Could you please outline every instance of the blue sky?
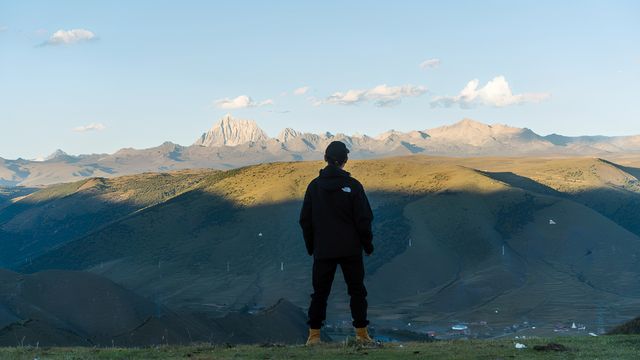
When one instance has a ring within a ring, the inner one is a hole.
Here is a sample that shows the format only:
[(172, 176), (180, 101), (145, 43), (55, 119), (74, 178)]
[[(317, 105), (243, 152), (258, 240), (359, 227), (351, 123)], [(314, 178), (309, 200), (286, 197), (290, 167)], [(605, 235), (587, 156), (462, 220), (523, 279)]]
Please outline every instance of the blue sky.
[[(530, 128), (539, 133), (626, 135), (640, 134), (640, 107), (636, 106), (640, 87), (640, 1), (431, 1), (272, 1), (0, 1), (0, 158), (37, 158), (60, 148), (72, 154), (111, 152), (123, 147), (146, 148), (168, 141), (189, 145), (224, 114), (253, 119), (273, 137), (286, 126), (304, 131), (378, 134), (392, 128), (399, 130), (424, 129), (449, 124), (466, 117), (486, 122)], [(294, 94), (294, 90), (307, 87), (305, 94)]]

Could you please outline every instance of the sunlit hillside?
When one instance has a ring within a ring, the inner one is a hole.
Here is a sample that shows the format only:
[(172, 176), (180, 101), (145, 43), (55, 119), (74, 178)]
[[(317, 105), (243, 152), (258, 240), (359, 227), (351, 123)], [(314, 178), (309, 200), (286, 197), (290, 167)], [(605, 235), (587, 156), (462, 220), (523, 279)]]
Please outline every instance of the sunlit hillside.
[[(412, 156), (379, 160), (350, 161), (345, 168), (366, 187), (376, 216), (374, 227), (376, 252), (366, 260), (372, 319), (384, 326), (446, 329), (453, 322), (478, 323), (477, 332), (496, 335), (512, 324), (535, 324), (549, 332), (559, 323), (579, 322), (595, 332), (636, 316), (640, 299), (638, 261), (640, 254), (640, 220), (635, 216), (640, 198), (636, 169), (595, 158), (487, 158), (465, 159)], [(310, 292), (310, 258), (305, 253), (297, 219), (305, 187), (323, 165), (320, 161), (264, 164), (225, 172), (204, 170), (161, 175), (148, 174), (107, 180), (97, 179), (50, 187), (20, 200), (0, 211), (3, 244), (11, 244), (26, 233), (31, 235), (26, 261), (12, 264), (13, 269), (29, 272), (52, 268), (86, 270), (103, 275), (144, 296), (174, 308), (222, 314), (230, 310), (266, 306), (283, 297), (304, 308)], [(335, 283), (330, 321), (348, 320), (348, 302), (344, 285)], [(87, 212), (110, 220), (95, 224), (88, 220)], [(66, 224), (75, 224), (73, 233), (54, 220), (62, 215)], [(59, 213), (60, 207), (71, 206), (85, 211)], [(51, 236), (62, 231), (65, 236)]]

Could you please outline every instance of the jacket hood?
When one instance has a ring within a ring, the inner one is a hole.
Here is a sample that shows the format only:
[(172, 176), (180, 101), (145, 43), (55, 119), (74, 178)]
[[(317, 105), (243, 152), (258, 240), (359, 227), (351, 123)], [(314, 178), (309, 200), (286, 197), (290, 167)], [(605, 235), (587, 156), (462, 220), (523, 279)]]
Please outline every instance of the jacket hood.
[(343, 170), (337, 167), (332, 165), (327, 165), (324, 169), (320, 170), (319, 176), (317, 180), (318, 186), (323, 189), (333, 191), (340, 190), (344, 187), (348, 185), (348, 181), (347, 181), (350, 177), (350, 173)]

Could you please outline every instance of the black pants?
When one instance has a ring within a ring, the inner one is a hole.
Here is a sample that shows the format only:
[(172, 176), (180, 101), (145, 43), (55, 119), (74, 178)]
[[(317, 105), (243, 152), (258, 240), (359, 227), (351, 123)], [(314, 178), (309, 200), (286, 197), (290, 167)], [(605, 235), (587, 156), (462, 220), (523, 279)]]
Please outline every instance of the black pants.
[(350, 307), (353, 320), (353, 326), (358, 328), (365, 327), (370, 323), (367, 320), (367, 303), (366, 299), (367, 293), (364, 283), (364, 267), (362, 255), (350, 257), (331, 259), (314, 259), (312, 280), (314, 292), (311, 296), (311, 303), (308, 312), (309, 321), (308, 322), (309, 327), (313, 329), (320, 329), (326, 317), (327, 300), (329, 296), (336, 269), (338, 264), (340, 265), (348, 288), (348, 293), (350, 296)]

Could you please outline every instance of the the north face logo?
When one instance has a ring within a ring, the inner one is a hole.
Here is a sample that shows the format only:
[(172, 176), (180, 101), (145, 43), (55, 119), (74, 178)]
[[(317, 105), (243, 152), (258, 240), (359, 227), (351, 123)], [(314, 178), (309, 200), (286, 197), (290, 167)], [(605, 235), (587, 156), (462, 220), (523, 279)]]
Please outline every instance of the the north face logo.
[(347, 186), (345, 187), (344, 188), (343, 186), (342, 191), (346, 193), (350, 193), (351, 192), (351, 188)]

